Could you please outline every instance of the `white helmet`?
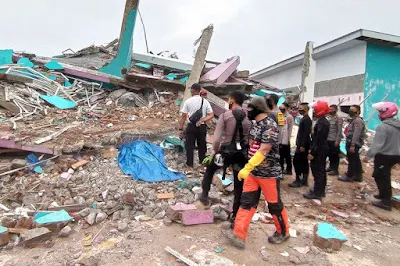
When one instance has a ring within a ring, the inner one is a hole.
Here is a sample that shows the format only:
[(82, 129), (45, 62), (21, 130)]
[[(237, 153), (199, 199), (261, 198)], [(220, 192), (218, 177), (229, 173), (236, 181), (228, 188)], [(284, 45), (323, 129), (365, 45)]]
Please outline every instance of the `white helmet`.
[(222, 167), (224, 164), (224, 160), (221, 154), (219, 153), (217, 153), (214, 157), (214, 162), (217, 166)]

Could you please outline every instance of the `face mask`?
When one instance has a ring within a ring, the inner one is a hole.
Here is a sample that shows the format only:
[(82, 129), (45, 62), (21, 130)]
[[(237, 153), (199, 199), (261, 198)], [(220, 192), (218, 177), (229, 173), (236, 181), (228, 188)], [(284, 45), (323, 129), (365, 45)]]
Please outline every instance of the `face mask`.
[(305, 111), (303, 110), (299, 110), (299, 114), (303, 116), (305, 115)]
[(267, 102), (267, 104), (270, 110), (271, 109), (272, 111), (273, 107), (273, 101), (270, 99), (268, 99)]
[(258, 111), (260, 110), (254, 109), (252, 109), (248, 111), (248, 116), (249, 120), (255, 120), (255, 119), (258, 115), (262, 113), (263, 112)]
[(286, 109), (280, 109), (281, 112), (284, 113), (286, 112)]
[(354, 117), (356, 114), (357, 113), (351, 110), (350, 109), (348, 113), (350, 117)]

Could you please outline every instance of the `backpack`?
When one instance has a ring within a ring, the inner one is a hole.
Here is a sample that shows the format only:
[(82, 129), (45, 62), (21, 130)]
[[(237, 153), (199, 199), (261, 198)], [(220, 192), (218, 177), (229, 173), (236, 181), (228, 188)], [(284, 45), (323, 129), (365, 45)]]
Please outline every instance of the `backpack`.
[(203, 112), (202, 108), (203, 106), (204, 98), (202, 98), (201, 107), (196, 112), (191, 115), (189, 119), (190, 123), (194, 124), (195, 126), (196, 124), (203, 116)]
[[(236, 120), (235, 130), (230, 143), (222, 144), (219, 152), (222, 156), (224, 160), (223, 171), (222, 179), (225, 180), (226, 171), (227, 167), (235, 161), (239, 159), (245, 161), (246, 155), (248, 150), (248, 146), (247, 142), (244, 137), (242, 121), (243, 121), (245, 117), (239, 117), (233, 113)], [(239, 142), (236, 141), (238, 132), (239, 134)], [(241, 166), (242, 167), (245, 165)]]

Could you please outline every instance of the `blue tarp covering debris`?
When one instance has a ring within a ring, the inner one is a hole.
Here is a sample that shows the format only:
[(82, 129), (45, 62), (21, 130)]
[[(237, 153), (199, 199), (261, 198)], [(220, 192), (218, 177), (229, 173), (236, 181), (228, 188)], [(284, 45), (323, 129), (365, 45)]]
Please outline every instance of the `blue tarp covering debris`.
[(161, 147), (146, 141), (136, 141), (131, 143), (127, 143), (117, 148), (120, 152), (118, 158), (118, 162), (119, 166), (124, 173), (131, 176), (136, 180), (140, 180), (150, 182), (173, 181), (186, 178), (183, 174), (169, 171), (164, 159), (164, 153)]

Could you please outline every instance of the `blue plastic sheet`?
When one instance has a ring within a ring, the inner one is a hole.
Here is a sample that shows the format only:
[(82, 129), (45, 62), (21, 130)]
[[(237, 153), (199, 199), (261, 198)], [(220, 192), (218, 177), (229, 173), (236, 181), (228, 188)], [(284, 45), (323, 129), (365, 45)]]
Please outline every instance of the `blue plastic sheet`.
[(146, 141), (136, 141), (131, 143), (127, 143), (117, 148), (120, 152), (118, 158), (118, 162), (119, 166), (124, 173), (131, 176), (136, 180), (140, 180), (150, 182), (173, 181), (186, 178), (183, 174), (169, 171), (164, 159), (164, 153), (161, 147)]

